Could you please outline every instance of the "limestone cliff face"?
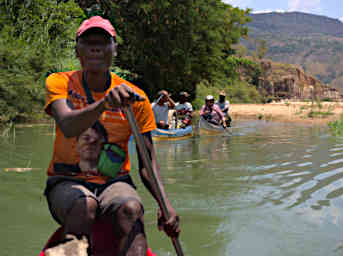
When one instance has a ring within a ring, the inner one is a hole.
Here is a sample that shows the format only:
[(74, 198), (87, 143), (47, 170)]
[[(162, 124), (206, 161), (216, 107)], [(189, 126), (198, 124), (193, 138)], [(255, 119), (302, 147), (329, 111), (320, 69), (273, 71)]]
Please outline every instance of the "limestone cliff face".
[(253, 20), (247, 24), (249, 31), (249, 40), (241, 40), (246, 46), (248, 51), (256, 51), (256, 42), (261, 39), (265, 39), (267, 48), (266, 57), (275, 61), (285, 63), (293, 63), (300, 66), (308, 73), (335, 88), (343, 89), (343, 23), (337, 19), (330, 18), (324, 16), (298, 12), (284, 12), (286, 13), (270, 12), (272, 13), (249, 14)]
[(278, 98), (297, 99), (301, 100), (308, 99), (317, 98), (321, 99), (342, 100), (343, 96), (337, 89), (323, 84), (317, 79), (305, 73), (302, 69), (295, 65), (279, 63), (268, 60), (260, 60), (261, 74), (258, 80), (258, 88), (260, 92), (266, 95)]

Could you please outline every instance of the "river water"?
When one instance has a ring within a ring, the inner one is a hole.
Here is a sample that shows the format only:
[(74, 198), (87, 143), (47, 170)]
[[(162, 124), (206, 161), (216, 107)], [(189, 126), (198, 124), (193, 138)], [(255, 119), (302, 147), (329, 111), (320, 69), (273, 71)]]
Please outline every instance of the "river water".
[[(249, 255), (264, 256), (343, 255), (343, 139), (331, 136), (326, 127), (317, 127), (261, 121), (236, 121), (232, 135), (208, 136), (194, 137), (183, 141), (159, 142), (155, 144), (163, 178), (169, 198), (181, 216), (182, 228), (180, 240), (186, 255), (215, 256), (230, 255), (234, 256)], [(0, 171), (0, 230), (1, 256), (37, 255), (40, 249), (57, 226), (50, 216), (42, 193), (44, 188), (45, 171), (51, 155), (53, 140), (53, 127), (45, 125), (17, 128), (15, 132), (1, 138)], [(158, 255), (176, 255), (169, 239), (156, 229), (156, 204), (142, 185), (136, 171), (137, 163), (133, 146), (131, 152), (134, 170), (133, 177), (144, 202), (146, 228), (149, 245)], [(10, 171), (5, 168), (28, 167), (34, 169), (22, 173)]]

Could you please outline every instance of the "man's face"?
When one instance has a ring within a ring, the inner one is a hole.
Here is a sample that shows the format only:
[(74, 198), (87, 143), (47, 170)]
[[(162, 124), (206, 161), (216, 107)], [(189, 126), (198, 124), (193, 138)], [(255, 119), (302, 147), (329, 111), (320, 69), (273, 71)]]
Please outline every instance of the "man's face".
[(214, 104), (214, 100), (207, 100), (206, 103), (207, 108), (208, 107), (212, 107)]
[(162, 95), (162, 96), (159, 101), (158, 104), (162, 105), (166, 103), (168, 101), (168, 97), (166, 95)]
[(185, 103), (187, 99), (188, 98), (184, 95), (181, 95), (180, 97), (180, 101), (181, 103)]
[(91, 128), (90, 128), (80, 135), (77, 141), (76, 148), (81, 160), (88, 161), (97, 161), (99, 157), (102, 146), (104, 142), (104, 137), (95, 130)]
[(76, 47), (76, 54), (80, 61), (83, 70), (91, 72), (101, 72), (108, 71), (112, 63), (112, 59), (116, 50), (116, 46), (112, 38), (107, 35), (106, 36), (106, 32), (102, 32), (98, 30), (88, 33), (79, 37)]

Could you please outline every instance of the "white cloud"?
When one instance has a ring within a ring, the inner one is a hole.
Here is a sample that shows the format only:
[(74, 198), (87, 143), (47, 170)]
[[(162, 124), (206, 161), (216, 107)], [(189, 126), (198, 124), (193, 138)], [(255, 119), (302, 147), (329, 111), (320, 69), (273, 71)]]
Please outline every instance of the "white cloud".
[(268, 9), (266, 10), (256, 11), (252, 11), (253, 14), (257, 14), (270, 13), (274, 12), (281, 13), (285, 13), (288, 11), (278, 9), (276, 10), (272, 10)]
[(288, 3), (289, 12), (290, 11), (296, 11), (307, 12), (312, 12), (321, 10), (321, 0), (289, 0)]
[(292, 11), (297, 10), (299, 6), (301, 1), (299, 0), (289, 0), (288, 5), (289, 10)]
[(250, 0), (222, 0), (222, 1), (235, 7), (246, 8), (247, 8), (252, 5), (252, 1)]
[(223, 0), (223, 2), (225, 2), (229, 4), (240, 5), (238, 4), (243, 4), (247, 1), (241, 0)]
[(343, 22), (343, 17), (342, 17), (338, 19), (341, 20), (339, 21)]

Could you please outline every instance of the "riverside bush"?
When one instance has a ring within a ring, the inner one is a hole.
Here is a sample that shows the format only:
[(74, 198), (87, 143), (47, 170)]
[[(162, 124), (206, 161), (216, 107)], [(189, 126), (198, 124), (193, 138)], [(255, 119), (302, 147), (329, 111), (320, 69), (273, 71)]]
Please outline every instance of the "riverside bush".
[(197, 85), (197, 90), (196, 97), (192, 103), (194, 109), (200, 109), (205, 102), (205, 97), (210, 94), (214, 96), (217, 100), (220, 91), (225, 90), (227, 95), (226, 98), (232, 103), (261, 103), (262, 97), (254, 86), (242, 81), (237, 80), (235, 81), (229, 81), (232, 83), (225, 86), (222, 84), (215, 84), (214, 86), (209, 84), (208, 81), (203, 81)]
[(3, 1), (0, 5), (0, 42), (0, 123), (7, 123), (13, 121), (24, 121), (33, 119), (37, 117), (37, 113), (41, 113), (44, 105), (44, 88), (42, 85), (45, 75), (48, 71), (60, 69), (70, 69), (66, 66), (72, 67), (76, 61), (73, 51), (75, 36), (75, 32), (83, 17), (83, 12), (73, 1), (57, 4), (55, 0), (41, 0), (29, 1), (14, 0), (10, 1)]
[(343, 134), (343, 115), (341, 115), (340, 120), (333, 121), (328, 123), (329, 128), (332, 135), (333, 134), (335, 136), (342, 136)]

